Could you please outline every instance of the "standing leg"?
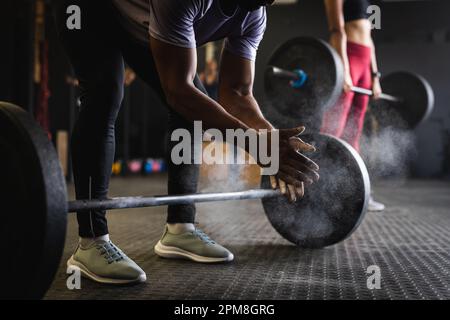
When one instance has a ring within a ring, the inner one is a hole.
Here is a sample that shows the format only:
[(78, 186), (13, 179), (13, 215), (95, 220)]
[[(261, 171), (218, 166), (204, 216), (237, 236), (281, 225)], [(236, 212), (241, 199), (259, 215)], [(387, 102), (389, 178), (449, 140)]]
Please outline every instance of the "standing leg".
[[(370, 98), (367, 95), (355, 94), (351, 106), (348, 119), (343, 133), (342, 138), (348, 142), (360, 153), (360, 140), (363, 129), (365, 116)], [(371, 67), (370, 63), (371, 59), (371, 51), (369, 47), (355, 45), (351, 45), (349, 53), (349, 59), (352, 69), (352, 77), (354, 80), (354, 85), (366, 89), (371, 89), (372, 84), (371, 73)]]
[[(196, 193), (198, 183), (200, 166), (194, 163), (195, 152), (201, 153), (201, 146), (195, 146), (194, 135), (194, 123), (185, 119), (176, 112), (169, 108), (168, 149), (168, 158), (167, 156), (169, 174), (168, 181), (168, 190), (169, 194), (183, 194)], [(189, 130), (191, 137), (191, 164), (183, 164), (177, 165), (172, 162), (170, 158), (170, 153), (172, 149), (178, 142), (173, 142), (170, 138), (173, 131), (179, 128)], [(167, 222), (171, 224), (178, 223), (194, 223), (196, 210), (195, 205), (173, 205), (168, 207), (168, 215)], [(206, 90), (197, 75), (194, 81), (196, 87), (204, 93), (207, 94)]]
[[(111, 2), (106, 0), (55, 0), (53, 4), (58, 32), (80, 84), (81, 98), (80, 112), (72, 136), (72, 154), (76, 194), (77, 200), (90, 198), (105, 199), (107, 195), (115, 149), (115, 123), (123, 96), (124, 65), (122, 55), (116, 42), (110, 35), (116, 36), (114, 31), (116, 25), (112, 19), (110, 8)], [(145, 282), (146, 278), (145, 272), (110, 241), (106, 218), (104, 210), (91, 210), (87, 212), (78, 212), (78, 217), (80, 241), (76, 250), (67, 263), (68, 267), (79, 269), (84, 276), (101, 283), (118, 284)], [(73, 4), (81, 9), (81, 29), (70, 30), (65, 27), (66, 9)]]
[(365, 116), (369, 99), (367, 95), (356, 94), (353, 100), (352, 107), (342, 138), (349, 143), (360, 153), (360, 139), (362, 134)]
[[(74, 127), (71, 144), (76, 195), (77, 199), (87, 199), (91, 198), (104, 199), (107, 195), (115, 149), (115, 123), (123, 96), (123, 61), (121, 53), (108, 34), (114, 31), (108, 28), (109, 23), (108, 12), (105, 8), (106, 1), (76, 0), (74, 1), (54, 1), (53, 4), (58, 32), (80, 84), (81, 100), (79, 116)], [(93, 210), (85, 213), (78, 213), (79, 235), (83, 238), (93, 238), (109, 234), (104, 210)], [(81, 29), (69, 30), (66, 26), (66, 8), (70, 5), (78, 5), (81, 10)]]
[(324, 113), (322, 124), (321, 133), (329, 134), (336, 137), (340, 138), (344, 131), (352, 104), (354, 96), (353, 91), (348, 93), (343, 93), (341, 97), (337, 103)]
[[(123, 80), (122, 76), (123, 64), (121, 56), (117, 55), (103, 65), (100, 69), (95, 79), (83, 78), (80, 71), (75, 71), (80, 80), (81, 102), (79, 116), (74, 128), (72, 138), (72, 147), (74, 176), (77, 199), (106, 199), (115, 151), (115, 123), (123, 96)], [(93, 210), (88, 213), (78, 213), (79, 232), (81, 237), (97, 237), (108, 233), (107, 225), (104, 210)]]
[[(230, 251), (213, 241), (204, 233), (194, 226), (196, 209), (193, 205), (172, 205), (168, 207), (168, 213), (167, 224), (162, 237), (155, 247), (155, 253), (163, 257), (189, 259), (198, 262), (206, 263), (231, 261), (235, 258)], [(194, 151), (200, 152), (201, 148), (194, 147), (194, 123), (181, 116), (166, 103), (169, 113), (168, 136), (168, 191), (170, 195), (196, 193), (199, 174), (199, 165), (194, 164)], [(167, 102), (160, 83), (158, 74), (149, 47), (142, 44), (134, 43), (128, 36), (121, 45), (125, 60), (138, 75), (158, 93), (163, 102)], [(190, 132), (191, 138), (191, 163), (177, 165), (172, 162), (170, 156), (173, 146), (177, 143), (170, 140), (172, 132), (177, 129), (184, 129)], [(208, 94), (197, 76), (194, 80), (195, 86), (205, 94)]]
[[(172, 162), (170, 158), (171, 150), (178, 142), (174, 142), (170, 139), (173, 131), (177, 129), (185, 129), (189, 131), (192, 138), (194, 134), (194, 123), (187, 120), (166, 104), (169, 113), (167, 150), (168, 176), (168, 193), (171, 195), (196, 193), (199, 174), (199, 165), (194, 164), (194, 150), (200, 151), (200, 148), (194, 148), (194, 142), (191, 138), (191, 164), (183, 164), (177, 165)], [(125, 39), (121, 45), (124, 55), (125, 60), (145, 82), (155, 90), (164, 103), (166, 100), (165, 95), (162, 89), (154, 61), (149, 47)], [(168, 207), (168, 223), (194, 223), (195, 219), (195, 205), (172, 205)], [(197, 76), (194, 81), (195, 86), (204, 93), (208, 93)]]
[[(169, 258), (175, 258), (190, 259), (197, 262), (205, 263), (228, 262), (233, 260), (234, 256), (230, 251), (211, 239), (203, 232), (194, 226), (196, 209), (194, 204), (190, 205), (173, 205), (168, 207), (168, 212), (167, 225), (164, 233), (162, 237), (155, 247), (155, 253), (162, 257)], [(199, 165), (194, 163), (195, 152), (201, 152), (201, 146), (195, 146), (196, 142), (193, 138), (194, 136), (194, 126), (193, 122), (187, 120), (171, 109), (169, 109), (168, 153), (170, 154), (175, 142), (170, 141), (170, 137), (173, 131), (180, 128), (189, 130), (191, 137), (191, 164), (184, 164), (176, 165), (168, 157), (169, 171), (168, 186), (169, 194), (181, 194), (196, 193), (199, 174)], [(196, 87), (204, 93), (207, 94), (198, 76), (195, 77), (194, 82)]]
[[(343, 135), (344, 139), (348, 141), (359, 153), (360, 151), (360, 140), (363, 129), (365, 116), (369, 101), (369, 97), (365, 95), (355, 95), (355, 97), (350, 114), (348, 122)], [(367, 89), (371, 89), (372, 85), (371, 64), (371, 48), (359, 45), (353, 44), (351, 46), (351, 52), (349, 52), (349, 59), (353, 67), (359, 74), (355, 81), (355, 85)], [(385, 210), (385, 205), (374, 200), (371, 194), (368, 206), (368, 210), (377, 212)]]

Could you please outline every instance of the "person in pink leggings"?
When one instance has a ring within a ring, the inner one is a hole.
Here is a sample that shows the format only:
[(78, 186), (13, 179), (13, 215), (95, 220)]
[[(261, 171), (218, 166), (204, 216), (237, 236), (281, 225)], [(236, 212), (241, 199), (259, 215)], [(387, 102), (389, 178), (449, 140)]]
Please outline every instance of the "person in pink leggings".
[[(378, 69), (374, 43), (371, 34), (371, 23), (369, 19), (368, 7), (372, 4), (367, 0), (324, 0), (330, 32), (330, 44), (338, 53), (342, 59), (344, 65), (345, 77), (343, 93), (338, 103), (325, 112), (323, 119), (321, 131), (345, 140), (360, 153), (360, 140), (362, 133), (365, 116), (369, 101), (368, 95), (355, 94), (351, 89), (353, 85), (359, 87), (373, 90), (375, 99), (379, 98), (382, 92), (380, 84), (380, 73)], [(369, 206), (369, 211), (383, 211), (385, 207), (382, 203), (376, 202), (372, 197)]]

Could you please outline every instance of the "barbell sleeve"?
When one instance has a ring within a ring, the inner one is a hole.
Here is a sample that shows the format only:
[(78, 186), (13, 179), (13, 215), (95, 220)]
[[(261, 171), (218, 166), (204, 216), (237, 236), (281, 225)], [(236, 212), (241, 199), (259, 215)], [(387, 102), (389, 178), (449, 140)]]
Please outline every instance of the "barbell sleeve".
[(148, 207), (171, 205), (182, 205), (206, 202), (210, 202), (234, 200), (244, 200), (270, 198), (280, 196), (282, 195), (280, 190), (262, 189), (252, 189), (254, 190), (249, 190), (234, 192), (212, 193), (192, 194), (168, 196), (138, 197), (121, 197), (102, 200), (97, 199), (89, 200), (77, 200), (68, 202), (68, 212), (88, 212), (91, 210), (107, 210), (133, 208)]
[(273, 66), (268, 66), (269, 70), (276, 76), (282, 78), (286, 78), (292, 80), (297, 80), (298, 78), (298, 74), (292, 71), (287, 70), (283, 69)]

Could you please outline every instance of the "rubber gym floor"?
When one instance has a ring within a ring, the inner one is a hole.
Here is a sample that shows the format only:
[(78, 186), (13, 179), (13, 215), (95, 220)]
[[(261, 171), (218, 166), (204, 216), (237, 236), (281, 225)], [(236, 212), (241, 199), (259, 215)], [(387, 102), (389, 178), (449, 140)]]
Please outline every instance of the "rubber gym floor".
[[(162, 234), (165, 219), (165, 207), (113, 211), (108, 214), (112, 240), (146, 271), (148, 279), (146, 283), (135, 286), (116, 287), (97, 284), (83, 278), (80, 290), (67, 290), (65, 263), (77, 244), (77, 229), (75, 215), (70, 215), (67, 236), (63, 258), (55, 280), (47, 294), (45, 299), (450, 299), (450, 185), (444, 182), (411, 180), (407, 181), (385, 181), (374, 186), (376, 197), (388, 206), (384, 213), (368, 213), (358, 230), (347, 240), (334, 246), (316, 250), (302, 250), (284, 240), (270, 225), (258, 201), (223, 202), (198, 205), (197, 219), (201, 227), (214, 239), (230, 249), (235, 255), (235, 261), (228, 264), (204, 265), (186, 261), (165, 260), (156, 256), (152, 248)], [(164, 174), (145, 178), (112, 178), (110, 196), (127, 195), (153, 195), (166, 193)], [(367, 285), (368, 277), (367, 268), (374, 265), (379, 266), (381, 275), (381, 288), (370, 290)], [(73, 186), (69, 185), (69, 193), (73, 199)]]

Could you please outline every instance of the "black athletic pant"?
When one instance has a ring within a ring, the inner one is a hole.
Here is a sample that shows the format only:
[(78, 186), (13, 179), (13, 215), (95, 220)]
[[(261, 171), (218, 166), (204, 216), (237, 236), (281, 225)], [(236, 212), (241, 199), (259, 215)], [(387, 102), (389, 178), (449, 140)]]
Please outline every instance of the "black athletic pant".
[[(73, 131), (71, 142), (74, 176), (77, 199), (87, 199), (92, 198), (103, 199), (107, 198), (108, 190), (115, 150), (115, 123), (123, 97), (124, 61), (150, 86), (166, 101), (149, 46), (138, 43), (122, 27), (117, 17), (118, 13), (109, 0), (53, 0), (53, 6), (58, 33), (80, 83), (80, 112)], [(169, 141), (172, 131), (179, 128), (183, 128), (193, 132), (193, 122), (187, 121), (168, 106), (169, 115), (168, 154), (168, 194), (196, 193), (199, 169), (197, 165), (174, 165), (170, 160), (170, 153), (174, 143)], [(92, 210), (88, 213), (78, 213), (79, 233), (80, 237), (97, 237), (108, 233), (105, 211)], [(179, 205), (168, 207), (168, 223), (193, 223), (195, 218), (195, 205)], [(66, 22), (69, 15), (66, 11), (69, 5), (78, 5), (81, 10), (81, 30), (68, 30)], [(199, 89), (207, 93), (197, 76), (194, 83)]]

